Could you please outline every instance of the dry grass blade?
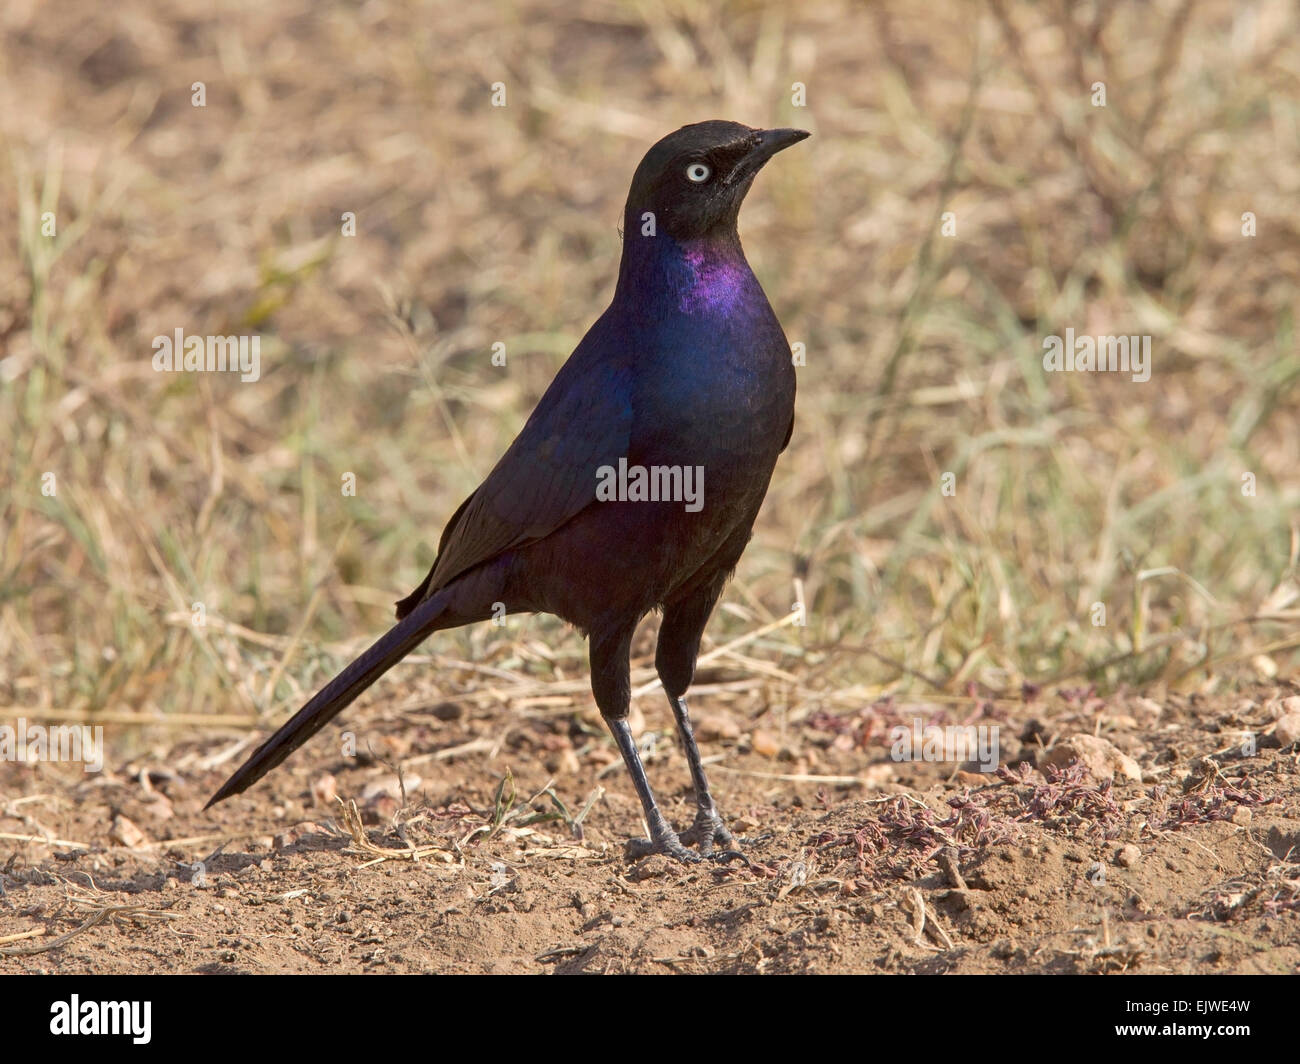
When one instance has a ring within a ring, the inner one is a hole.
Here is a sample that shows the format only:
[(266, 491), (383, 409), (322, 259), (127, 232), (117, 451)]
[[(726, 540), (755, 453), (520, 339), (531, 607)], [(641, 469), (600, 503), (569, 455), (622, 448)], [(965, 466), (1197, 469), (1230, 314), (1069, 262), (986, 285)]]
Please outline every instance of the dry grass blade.
[(100, 908), (76, 928), (37, 945), (25, 947), (9, 946), (0, 946), (0, 955), (11, 956), (30, 956), (61, 947), (80, 935), (112, 918), (122, 916), (143, 919), (174, 920), (179, 918), (179, 914), (136, 905), (115, 905)]
[(448, 864), (455, 860), (454, 854), (443, 845), (409, 846), (401, 849), (379, 846), (371, 841), (362, 821), (354, 800), (335, 797), (341, 808), (341, 818), (352, 843), (348, 851), (374, 858), (359, 867), (364, 868), (390, 860), (407, 860), (416, 862), (433, 855), (439, 856)]
[(809, 774), (805, 773), (773, 773), (742, 769), (715, 763), (713, 768), (718, 771), (749, 777), (801, 783), (813, 783), (848, 786), (876, 786), (871, 781), (858, 776)]

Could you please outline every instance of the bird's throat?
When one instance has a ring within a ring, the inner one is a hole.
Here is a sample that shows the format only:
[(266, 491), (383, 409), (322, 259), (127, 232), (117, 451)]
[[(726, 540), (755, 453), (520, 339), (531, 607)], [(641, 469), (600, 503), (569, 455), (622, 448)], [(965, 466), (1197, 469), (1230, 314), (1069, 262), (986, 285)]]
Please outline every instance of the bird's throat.
[(761, 300), (762, 296), (736, 235), (679, 242), (665, 236), (645, 239), (625, 247), (616, 296), (644, 299), (647, 293), (655, 293), (655, 298), (664, 304), (656, 309), (666, 313), (674, 311), (691, 316), (707, 316), (730, 313), (756, 297)]

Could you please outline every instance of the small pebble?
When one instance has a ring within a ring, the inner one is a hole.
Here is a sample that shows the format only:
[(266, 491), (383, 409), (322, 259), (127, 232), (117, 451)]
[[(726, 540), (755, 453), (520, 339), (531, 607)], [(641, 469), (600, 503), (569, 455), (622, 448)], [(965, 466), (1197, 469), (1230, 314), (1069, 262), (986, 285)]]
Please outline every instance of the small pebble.
[(703, 741), (724, 740), (734, 740), (739, 739), (741, 732), (738, 724), (730, 715), (720, 712), (703, 714), (695, 725), (696, 737)]
[(337, 796), (337, 781), (333, 774), (326, 773), (316, 779), (312, 785), (312, 795), (315, 802), (319, 805), (332, 806)]
[(1274, 734), (1280, 744), (1284, 748), (1288, 747), (1300, 740), (1300, 711), (1288, 713), (1278, 719), (1275, 728)]
[(110, 832), (111, 840), (125, 847), (133, 849), (147, 845), (148, 840), (142, 831), (128, 818), (120, 814), (114, 818)]
[(666, 856), (659, 854), (652, 854), (637, 862), (632, 871), (632, 880), (639, 881), (662, 877), (668, 874), (676, 868), (676, 862)]

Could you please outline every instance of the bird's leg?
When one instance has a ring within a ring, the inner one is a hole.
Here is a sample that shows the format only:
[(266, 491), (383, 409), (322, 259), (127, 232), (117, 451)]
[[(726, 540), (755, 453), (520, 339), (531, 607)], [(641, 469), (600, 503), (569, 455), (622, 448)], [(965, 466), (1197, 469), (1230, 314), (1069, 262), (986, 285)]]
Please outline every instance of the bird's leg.
[(721, 819), (711, 794), (689, 717), (687, 705), (684, 696), (675, 696), (668, 694), (685, 751), (693, 783), (697, 809), (697, 813), (692, 826), (681, 834), (681, 842), (688, 844), (698, 844), (701, 852), (707, 854), (711, 852), (715, 843), (730, 849), (736, 847), (734, 838)]
[(605, 720), (617, 744), (644, 810), (645, 819), (651, 838), (630, 840), (629, 848), (637, 856), (655, 852), (663, 853), (683, 861), (699, 860), (698, 856), (685, 848), (680, 841), (677, 834), (663, 815), (653, 795), (638, 751), (626, 718)]
[[(630, 642), (636, 624), (605, 624), (598, 627), (590, 642), (593, 693), (600, 711), (616, 742), (642, 805), (650, 837), (643, 840), (633, 840), (629, 847), (632, 854), (662, 853), (684, 862), (699, 862), (703, 856), (686, 848), (661, 811), (650, 788), (640, 756), (627, 721), (631, 693), (629, 660)], [(724, 851), (713, 856), (724, 860), (742, 855)]]
[(670, 701), (689, 766), (694, 788), (697, 810), (694, 822), (680, 837), (683, 843), (698, 843), (701, 852), (709, 853), (715, 844), (730, 848), (735, 847), (735, 840), (723, 823), (711, 794), (690, 720), (685, 695), (692, 682), (702, 634), (731, 569), (738, 559), (747, 539), (747, 524), (744, 532), (727, 541), (712, 561), (713, 571), (710, 577), (684, 596), (665, 607), (656, 650), (656, 669)]
[(661, 811), (650, 788), (643, 765), (626, 719), (607, 719), (606, 722), (619, 748), (642, 805), (650, 835), (649, 839), (634, 839), (629, 842), (629, 850), (633, 856), (643, 856), (654, 853), (664, 854), (684, 863), (695, 863), (708, 858), (725, 861), (744, 856), (734, 851), (724, 851), (703, 855), (686, 848)]

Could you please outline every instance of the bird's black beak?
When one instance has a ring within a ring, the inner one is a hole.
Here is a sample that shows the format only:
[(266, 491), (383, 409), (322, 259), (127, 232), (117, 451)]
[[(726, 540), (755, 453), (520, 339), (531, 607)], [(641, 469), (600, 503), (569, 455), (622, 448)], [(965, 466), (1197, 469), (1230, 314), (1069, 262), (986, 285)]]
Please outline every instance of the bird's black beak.
[(810, 133), (806, 131), (792, 128), (779, 128), (758, 131), (751, 148), (725, 179), (725, 183), (731, 184), (752, 176), (775, 154), (809, 137)]

